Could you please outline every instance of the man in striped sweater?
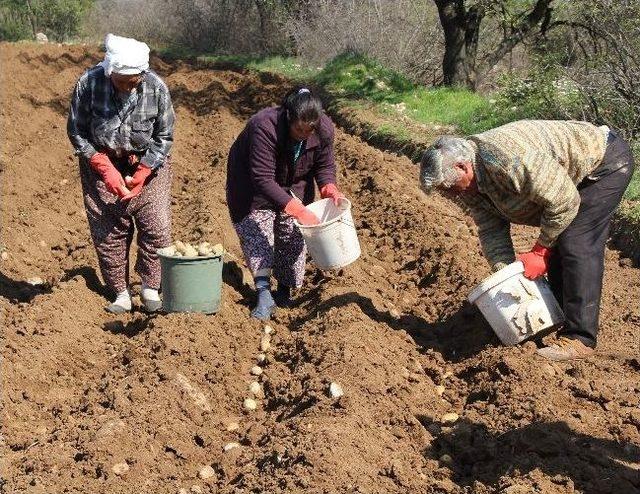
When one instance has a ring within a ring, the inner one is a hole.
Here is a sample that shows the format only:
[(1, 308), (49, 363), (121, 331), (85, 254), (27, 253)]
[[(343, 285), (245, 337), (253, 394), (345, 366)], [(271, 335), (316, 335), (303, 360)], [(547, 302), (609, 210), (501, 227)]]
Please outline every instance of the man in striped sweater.
[(540, 234), (531, 251), (518, 255), (524, 265), (526, 277), (532, 279), (547, 274), (553, 291), (565, 313), (566, 321), (554, 345), (537, 350), (539, 354), (553, 360), (566, 360), (591, 356), (596, 345), (604, 263), (604, 251), (613, 212), (620, 202), (633, 173), (633, 158), (629, 145), (612, 130), (605, 126), (599, 127), (586, 122), (525, 120), (515, 122), (466, 138), (442, 136), (423, 154), (420, 179), (423, 190), (443, 189), (456, 196), (469, 210), (477, 225), (483, 252), (494, 272), (516, 260), (510, 233), (510, 223), (540, 226)]

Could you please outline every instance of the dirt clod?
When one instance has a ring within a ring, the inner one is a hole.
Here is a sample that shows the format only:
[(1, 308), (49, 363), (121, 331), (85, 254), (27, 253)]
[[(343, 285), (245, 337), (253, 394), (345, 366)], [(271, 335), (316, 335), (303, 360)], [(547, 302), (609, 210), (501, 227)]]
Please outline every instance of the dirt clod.
[(225, 452), (228, 452), (232, 450), (240, 447), (240, 444), (236, 442), (230, 442), (226, 444), (225, 444), (223, 448), (224, 453)]
[(443, 415), (440, 420), (442, 424), (452, 424), (458, 421), (459, 417), (459, 415), (458, 414), (454, 412), (450, 412)]
[(249, 386), (249, 390), (256, 398), (260, 399), (264, 398), (264, 392), (262, 387), (260, 383), (256, 381), (252, 381)]
[(271, 339), (269, 335), (266, 335), (262, 337), (260, 344), (260, 348), (261, 352), (267, 352), (271, 347)]
[(237, 431), (240, 427), (239, 423), (237, 422), (231, 422), (226, 426), (226, 430), (230, 432), (232, 432)]

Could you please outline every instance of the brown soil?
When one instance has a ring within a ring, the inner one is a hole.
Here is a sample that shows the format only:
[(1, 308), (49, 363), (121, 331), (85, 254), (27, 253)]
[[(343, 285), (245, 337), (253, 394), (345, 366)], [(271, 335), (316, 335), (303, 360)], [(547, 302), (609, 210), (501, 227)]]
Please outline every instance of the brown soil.
[[(9, 258), (0, 262), (0, 307), (4, 331), (2, 358), (2, 493), (175, 493), (198, 485), (203, 492), (418, 493), (640, 493), (640, 306), (640, 271), (623, 265), (617, 252), (608, 251), (599, 356), (580, 362), (553, 365), (537, 359), (531, 346), (502, 348), (480, 315), (464, 301), (468, 291), (488, 273), (470, 220), (453, 204), (437, 196), (425, 197), (416, 186), (417, 172), (410, 160), (381, 152), (338, 130), (336, 148), (341, 186), (353, 200), (364, 256), (341, 273), (323, 274), (311, 265), (297, 306), (276, 316), (273, 344), (262, 380), (266, 394), (253, 414), (241, 411), (259, 345), (261, 325), (249, 318), (250, 289), (242, 263), (232, 259), (225, 264), (223, 308), (216, 316), (175, 314), (150, 317), (139, 311), (120, 318), (104, 313), (104, 293), (82, 206), (78, 168), (65, 134), (66, 109), (72, 86), (82, 71), (100, 58), (95, 48), (0, 44), (2, 101), (2, 239)], [(155, 59), (152, 63), (171, 87), (178, 117), (174, 163), (173, 212), (176, 238), (223, 240), (236, 258), (241, 257), (224, 202), (225, 157), (230, 144), (252, 112), (276, 101), (288, 84), (273, 76), (211, 69)], [(337, 401), (327, 396), (332, 380), (342, 384), (345, 395)], [(197, 477), (203, 465), (212, 465), (216, 475), (206, 481)], [(125, 461), (130, 470), (117, 476), (111, 467)], [(453, 425), (440, 422), (449, 411), (460, 415)], [(37, 275), (46, 281), (38, 288), (25, 281)], [(224, 453), (223, 446), (235, 440), (240, 447)], [(529, 241), (530, 231), (517, 234), (522, 245)], [(225, 430), (232, 421), (240, 423), (237, 432)]]

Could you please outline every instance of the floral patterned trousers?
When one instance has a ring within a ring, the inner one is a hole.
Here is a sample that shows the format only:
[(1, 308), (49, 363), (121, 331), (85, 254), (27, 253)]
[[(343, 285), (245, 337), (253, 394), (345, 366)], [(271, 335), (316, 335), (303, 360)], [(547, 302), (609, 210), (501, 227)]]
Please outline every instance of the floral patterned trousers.
[(129, 251), (136, 228), (138, 250), (135, 270), (141, 277), (144, 284), (150, 288), (158, 289), (160, 285), (160, 264), (156, 250), (171, 244), (171, 184), (172, 172), (169, 160), (153, 173), (139, 195), (128, 201), (122, 201), (115, 195), (108, 191), (99, 174), (94, 171), (87, 162), (81, 160), (80, 166), (85, 208), (92, 238), (97, 254), (102, 277), (108, 287), (118, 293), (126, 289), (129, 282)]
[(278, 282), (290, 288), (298, 288), (302, 286), (304, 277), (306, 256), (306, 246), (303, 238), (292, 217), (282, 212), (278, 213), (270, 210), (255, 210), (234, 226), (239, 237), (246, 263), (253, 276), (270, 276), (272, 272)]

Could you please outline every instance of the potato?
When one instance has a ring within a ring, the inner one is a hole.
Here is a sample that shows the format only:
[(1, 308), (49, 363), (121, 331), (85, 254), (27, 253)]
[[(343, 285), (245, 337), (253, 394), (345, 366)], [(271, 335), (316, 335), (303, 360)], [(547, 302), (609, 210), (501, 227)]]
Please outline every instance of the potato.
[(185, 246), (185, 245), (182, 241), (178, 240), (177, 239), (174, 243), (176, 250), (176, 251), (182, 253), (180, 254), (184, 254)]
[(211, 254), (211, 248), (203, 243), (199, 245), (197, 251), (199, 256), (204, 256), (204, 257), (212, 255)]
[(160, 248), (157, 253), (164, 255), (165, 256), (174, 256), (176, 252), (175, 246), (173, 245), (169, 245), (171, 246)]
[(185, 246), (183, 253), (185, 257), (196, 257), (198, 256), (198, 252), (191, 244), (187, 243)]

